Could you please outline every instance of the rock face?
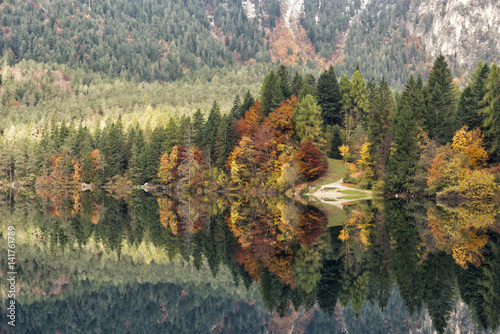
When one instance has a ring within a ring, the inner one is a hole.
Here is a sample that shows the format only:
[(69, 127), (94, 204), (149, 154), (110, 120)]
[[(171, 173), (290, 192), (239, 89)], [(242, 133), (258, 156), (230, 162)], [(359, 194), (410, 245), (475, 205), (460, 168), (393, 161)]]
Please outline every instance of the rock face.
[(418, 0), (411, 3), (407, 17), (407, 28), (411, 34), (421, 36), (426, 50), (431, 56), (436, 57), (440, 52), (453, 58), (460, 64), (472, 65), (479, 60), (491, 61), (498, 58), (500, 51), (500, 1), (496, 0)]

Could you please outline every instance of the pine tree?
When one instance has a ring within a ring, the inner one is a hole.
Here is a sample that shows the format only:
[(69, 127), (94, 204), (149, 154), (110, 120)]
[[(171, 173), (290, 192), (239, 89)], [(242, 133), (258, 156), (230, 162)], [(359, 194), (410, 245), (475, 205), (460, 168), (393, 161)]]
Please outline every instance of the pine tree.
[(206, 123), (205, 130), (204, 146), (207, 151), (207, 157), (206, 161), (210, 161), (214, 164), (216, 160), (215, 155), (215, 147), (217, 136), (217, 134), (221, 119), (220, 108), (215, 100), (211, 109)]
[(422, 106), (421, 92), (416, 83), (412, 75), (411, 75), (402, 93), (392, 125), (392, 129), (394, 136), (391, 152), (388, 157), (386, 165), (385, 186), (386, 192), (399, 193), (408, 193), (412, 191), (414, 186), (416, 168), (420, 155), (420, 148), (418, 142), (417, 116)]
[(332, 139), (331, 146), (329, 154), (329, 157), (335, 159), (342, 159), (342, 157), (339, 150), (339, 147), (343, 145), (342, 134), (339, 126), (335, 125), (333, 128), (332, 133)]
[(242, 102), (238, 110), (237, 119), (238, 120), (244, 117), (246, 111), (248, 111), (250, 107), (254, 104), (255, 101), (251, 94), (249, 90), (248, 90), (244, 97)]
[(384, 78), (373, 91), (373, 97), (370, 105), (368, 137), (370, 158), (371, 161), (375, 162), (375, 172), (377, 177), (381, 177), (386, 158), (389, 152), (389, 142), (388, 144), (390, 133), (390, 119), (393, 108), (393, 99), (391, 90)]
[(339, 84), (332, 66), (328, 71), (324, 71), (319, 77), (317, 85), (317, 91), (318, 103), (321, 107), (323, 121), (325, 126), (337, 124), (341, 124), (342, 120), (340, 103), (342, 98), (340, 93)]
[(443, 145), (451, 141), (456, 130), (455, 113), (455, 103), (452, 82), (451, 72), (444, 57), (441, 53), (435, 61), (430, 73), (429, 78), (425, 87), (425, 101), (426, 105), (425, 128), (430, 138), (436, 140), (439, 144)]
[(279, 79), (272, 70), (264, 79), (260, 92), (261, 98), (260, 100), (262, 108), (262, 112), (263, 116), (267, 117), (275, 108), (279, 106), (280, 101), (283, 100), (283, 97), (281, 89), (279, 85)]
[(200, 109), (198, 109), (194, 115), (193, 118), (191, 127), (192, 131), (192, 135), (193, 141), (194, 146), (200, 149), (202, 148), (204, 141), (205, 123), (203, 114), (202, 114)]
[(277, 72), (278, 87), (279, 87), (281, 99), (279, 102), (283, 100), (289, 99), (291, 97), (290, 76), (290, 75), (287, 68), (282, 63), (279, 68)]
[(496, 63), (493, 63), (490, 69), (489, 75), (486, 84), (486, 93), (482, 102), (483, 107), (482, 112), (484, 116), (484, 126), (486, 133), (486, 140), (489, 147), (489, 152), (492, 158), (496, 160), (500, 160), (500, 71)]
[(457, 128), (461, 128), (468, 125), (469, 129), (479, 128), (483, 131), (483, 126), (484, 118), (481, 112), (481, 108), (480, 104), (486, 93), (485, 85), (488, 78), (489, 68), (488, 66), (480, 61), (473, 74), (470, 82), (461, 94), (457, 110), (457, 121), (458, 123)]
[(298, 96), (303, 84), (303, 79), (299, 72), (297, 70), (294, 74), (291, 85), (291, 94), (296, 96), (297, 98)]
[(312, 74), (306, 74), (303, 79), (302, 86), (299, 91), (298, 98), (300, 100), (302, 100), (305, 96), (310, 95), (315, 96), (317, 95), (316, 88), (316, 80)]

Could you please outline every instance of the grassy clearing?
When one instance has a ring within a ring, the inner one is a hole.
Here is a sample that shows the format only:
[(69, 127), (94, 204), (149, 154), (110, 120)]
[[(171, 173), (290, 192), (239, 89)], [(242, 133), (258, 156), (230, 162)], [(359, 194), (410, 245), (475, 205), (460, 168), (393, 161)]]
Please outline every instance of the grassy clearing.
[(365, 195), (349, 196), (344, 196), (339, 199), (341, 200), (350, 200), (361, 199), (365, 199), (371, 197), (369, 194), (363, 194)]
[(343, 160), (339, 160), (333, 159), (328, 158), (328, 168), (324, 175), (320, 178), (311, 183), (312, 186), (320, 186), (334, 182), (344, 177), (347, 170)]
[(355, 190), (340, 190), (341, 193), (348, 195), (362, 195), (366, 196), (367, 194), (366, 192)]

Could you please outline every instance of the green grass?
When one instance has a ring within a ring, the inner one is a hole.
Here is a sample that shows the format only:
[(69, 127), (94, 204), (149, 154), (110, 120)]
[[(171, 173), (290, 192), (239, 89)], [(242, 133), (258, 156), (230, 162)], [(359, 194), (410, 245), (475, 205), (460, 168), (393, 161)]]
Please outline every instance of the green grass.
[(371, 197), (370, 195), (365, 195), (361, 196), (357, 195), (359, 196), (344, 196), (339, 199), (342, 200), (348, 200), (363, 199)]
[(339, 160), (333, 159), (328, 158), (328, 168), (324, 175), (318, 179), (312, 182), (311, 185), (315, 186), (319, 186), (331, 183), (343, 178), (347, 170), (343, 160)]
[(341, 193), (349, 195), (362, 195), (366, 196), (370, 194), (367, 193), (362, 191), (354, 190), (340, 190)]
[(339, 188), (336, 187), (327, 187), (323, 188), (323, 190), (335, 190)]

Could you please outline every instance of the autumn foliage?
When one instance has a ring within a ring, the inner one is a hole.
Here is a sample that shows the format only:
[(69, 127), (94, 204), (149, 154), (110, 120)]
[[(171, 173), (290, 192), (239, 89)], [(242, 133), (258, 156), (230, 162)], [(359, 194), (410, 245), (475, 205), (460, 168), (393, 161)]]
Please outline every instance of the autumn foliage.
[(313, 180), (318, 178), (327, 170), (328, 166), (326, 158), (324, 154), (311, 142), (307, 141), (308, 142), (301, 143), (298, 150), (296, 154), (296, 158), (299, 164), (300, 168), (300, 173), (308, 180)]

